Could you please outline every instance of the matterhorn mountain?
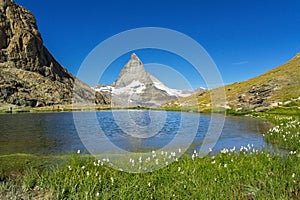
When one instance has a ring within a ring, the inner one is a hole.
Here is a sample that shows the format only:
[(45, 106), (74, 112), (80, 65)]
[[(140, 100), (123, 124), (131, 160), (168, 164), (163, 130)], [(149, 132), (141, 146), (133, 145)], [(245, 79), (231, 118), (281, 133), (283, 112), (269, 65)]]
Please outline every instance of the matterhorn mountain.
[(92, 88), (99, 92), (105, 93), (111, 97), (113, 106), (120, 106), (124, 107), (135, 106), (158, 106), (168, 101), (176, 99), (179, 97), (185, 97), (190, 95), (195, 92), (191, 90), (183, 90), (171, 89), (166, 86), (160, 81), (145, 70), (143, 64), (134, 52), (130, 59), (121, 71), (116, 81), (110, 85), (105, 85), (101, 84), (95, 86)]

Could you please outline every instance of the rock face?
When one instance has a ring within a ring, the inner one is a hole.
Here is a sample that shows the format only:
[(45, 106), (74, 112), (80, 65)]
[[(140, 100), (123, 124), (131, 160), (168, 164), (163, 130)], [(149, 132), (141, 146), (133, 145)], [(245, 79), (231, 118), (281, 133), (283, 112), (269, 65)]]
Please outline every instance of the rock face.
[[(68, 104), (72, 103), (73, 95), (78, 102), (83, 102), (87, 99), (91, 100), (94, 99), (96, 103), (106, 103), (110, 100), (103, 95), (97, 94), (96, 100), (94, 92), (86, 85), (79, 81), (56, 61), (43, 44), (43, 41), (37, 27), (34, 15), (24, 8), (16, 4), (11, 0), (0, 0), (0, 102), (18, 105), (19, 106), (31, 106), (31, 107), (52, 105), (57, 104)], [(76, 82), (76, 91), (73, 91), (73, 87)]]
[(108, 86), (102, 85), (93, 86), (95, 90), (109, 94), (112, 98), (113, 105), (116, 106), (128, 107), (129, 106), (157, 106), (168, 101), (173, 100), (179, 97), (189, 96), (195, 92), (188, 90), (185, 91), (181, 90), (171, 89), (167, 87), (160, 81), (145, 70), (143, 64), (136, 54), (132, 54), (130, 59), (121, 71), (119, 75), (117, 80), (111, 85)]

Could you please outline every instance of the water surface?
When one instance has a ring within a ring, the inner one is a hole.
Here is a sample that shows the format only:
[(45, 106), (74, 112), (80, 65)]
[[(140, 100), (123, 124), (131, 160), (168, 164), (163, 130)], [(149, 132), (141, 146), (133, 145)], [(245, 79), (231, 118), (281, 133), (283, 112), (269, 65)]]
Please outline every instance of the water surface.
[[(158, 149), (172, 142), (178, 132), (181, 131), (185, 134), (187, 138), (193, 135), (194, 139), (189, 150), (200, 149), (203, 144), (203, 140), (206, 135), (211, 118), (211, 115), (203, 115), (191, 113), (133, 110), (127, 111), (122, 111), (81, 112), (75, 113), (82, 122), (74, 124), (74, 116), (72, 112), (52, 113), (34, 113), (6, 114), (0, 115), (0, 154), (27, 153), (39, 155), (49, 155), (66, 154), (75, 152), (79, 149), (83, 151), (87, 151), (82, 141), (82, 132), (87, 136), (91, 135), (98, 138), (102, 146), (106, 148), (107, 139), (116, 146), (127, 151), (148, 151), (151, 149)], [(226, 119), (222, 133), (213, 151), (219, 151), (220, 149), (244, 146), (252, 144), (257, 148), (268, 148), (270, 147), (264, 140), (262, 133), (266, 131), (270, 126), (268, 123), (260, 120), (243, 117), (226, 117)], [(103, 130), (105, 137), (100, 135), (98, 130)], [(179, 146), (185, 142), (187, 142), (183, 139), (178, 142)], [(76, 128), (81, 130), (81, 136), (79, 136)], [(214, 141), (214, 138), (209, 138), (206, 142)], [(197, 132), (192, 132), (194, 126), (196, 126)], [(222, 116), (213, 116), (218, 117), (222, 118)], [(185, 119), (183, 124), (182, 119)]]

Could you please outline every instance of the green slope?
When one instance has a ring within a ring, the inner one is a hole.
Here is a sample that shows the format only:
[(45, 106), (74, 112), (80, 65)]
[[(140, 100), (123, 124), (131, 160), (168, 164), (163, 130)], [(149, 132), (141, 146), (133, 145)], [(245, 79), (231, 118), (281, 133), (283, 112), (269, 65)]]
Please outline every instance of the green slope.
[[(226, 105), (222, 105), (219, 107), (231, 108), (237, 110), (254, 110), (258, 111), (268, 109), (286, 103), (299, 100), (300, 94), (300, 54), (297, 54), (296, 56), (286, 63), (261, 75), (243, 82), (238, 82), (225, 86), (226, 98), (227, 98)], [(174, 109), (199, 110), (201, 111), (211, 109), (211, 96), (217, 93), (223, 88), (217, 88), (187, 97), (178, 99), (164, 104), (163, 107), (167, 109)]]

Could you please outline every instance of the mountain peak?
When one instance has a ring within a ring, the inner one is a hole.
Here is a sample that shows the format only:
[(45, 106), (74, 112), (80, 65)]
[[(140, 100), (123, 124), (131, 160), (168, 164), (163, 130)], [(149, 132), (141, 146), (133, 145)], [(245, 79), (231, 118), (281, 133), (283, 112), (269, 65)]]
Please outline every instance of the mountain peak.
[(181, 90), (171, 89), (166, 86), (160, 81), (145, 70), (144, 66), (140, 60), (134, 52), (128, 61), (121, 71), (119, 75), (117, 80), (112, 84), (108, 86), (102, 85), (96, 86), (92, 88), (98, 91), (103, 92), (111, 96), (113, 105), (116, 106), (126, 107), (133, 106), (156, 106), (171, 100), (181, 97), (190, 95), (194, 93), (193, 91), (185, 91)]
[(138, 80), (142, 82), (149, 82), (150, 80), (149, 75), (145, 70), (143, 65), (141, 61), (134, 52), (131, 56), (130, 60), (127, 63), (123, 68), (120, 73), (118, 77), (118, 79), (114, 84), (118, 87), (123, 87), (130, 84), (132, 82), (136, 80)]
[(140, 61), (140, 60), (136, 54), (134, 53), (131, 54), (131, 59), (129, 60), (135, 60)]
[(130, 55), (132, 56), (131, 57), (127, 64), (126, 63), (125, 68), (134, 68), (135, 70), (139, 70), (144, 69), (143, 64), (136, 54), (134, 53)]

